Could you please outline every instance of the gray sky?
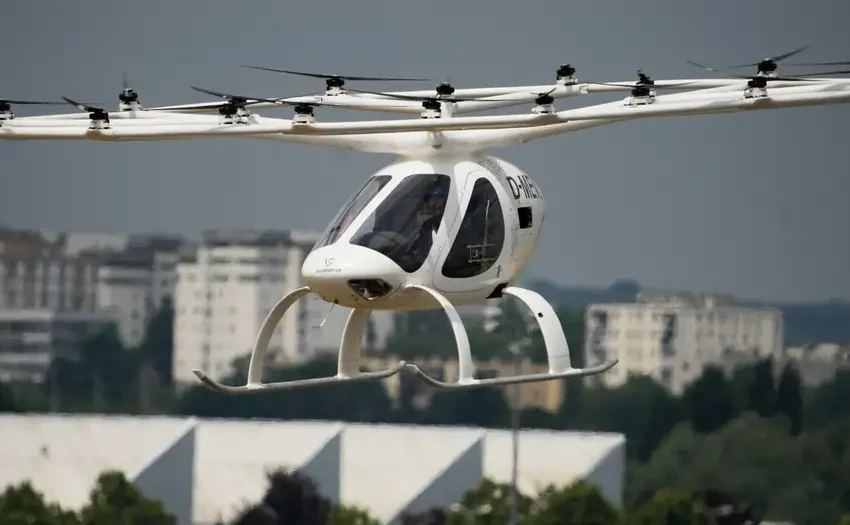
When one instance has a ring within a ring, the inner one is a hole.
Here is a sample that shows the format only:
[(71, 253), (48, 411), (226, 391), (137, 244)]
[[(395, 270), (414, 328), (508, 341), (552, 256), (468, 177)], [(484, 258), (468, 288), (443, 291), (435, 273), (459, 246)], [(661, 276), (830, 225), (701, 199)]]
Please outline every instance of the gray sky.
[[(793, 60), (850, 60), (850, 3), (845, 0), (764, 0), (700, 2), (673, 0), (566, 2), (562, 0), (520, 2), (503, 0), (314, 2), (181, 0), (59, 2), (32, 0), (7, 2), (0, 39), (3, 97), (58, 99), (61, 95), (115, 106), (124, 69), (148, 106), (212, 99), (189, 90), (190, 85), (271, 96), (297, 95), (322, 89), (323, 82), (239, 68), (238, 63), (349, 74), (447, 77), (458, 87), (548, 83), (560, 63), (573, 63), (583, 78), (604, 81), (631, 80), (638, 67), (657, 78), (701, 75), (686, 59), (721, 66), (750, 62), (809, 44), (810, 49)], [(728, 115), (649, 120), (566, 134), (494, 153), (525, 168), (546, 193), (550, 208), (542, 239), (527, 274), (575, 285), (605, 285), (623, 276), (649, 285), (731, 293), (750, 298), (807, 300), (850, 296), (850, 150), (847, 146), (849, 105)], [(0, 142), (0, 222), (14, 226), (86, 231), (174, 232), (194, 236), (204, 229), (237, 227), (321, 229), (363, 178), (390, 161), (391, 157), (245, 139), (123, 144), (71, 142)], [(560, 102), (560, 108), (602, 102), (612, 97), (601, 94)], [(357, 113), (319, 109), (317, 117), (352, 119)], [(400, 89), (406, 84), (361, 84), (364, 89)]]

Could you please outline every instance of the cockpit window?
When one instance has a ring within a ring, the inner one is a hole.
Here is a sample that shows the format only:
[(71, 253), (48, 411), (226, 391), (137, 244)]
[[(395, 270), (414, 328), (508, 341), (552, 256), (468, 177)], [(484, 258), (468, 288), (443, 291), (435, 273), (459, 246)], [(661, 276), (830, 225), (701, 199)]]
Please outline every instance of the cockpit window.
[(365, 183), (349, 200), (341, 209), (330, 223), (317, 242), (313, 249), (333, 244), (341, 236), (351, 223), (391, 179), (389, 175), (380, 175), (369, 178)]
[(364, 223), (351, 239), (351, 243), (369, 248), (379, 252), (390, 258), (404, 270), (411, 273), (419, 269), (426, 260), (432, 246), (433, 236), (441, 224), (451, 184), (451, 177), (435, 173), (408, 176), (395, 188)]

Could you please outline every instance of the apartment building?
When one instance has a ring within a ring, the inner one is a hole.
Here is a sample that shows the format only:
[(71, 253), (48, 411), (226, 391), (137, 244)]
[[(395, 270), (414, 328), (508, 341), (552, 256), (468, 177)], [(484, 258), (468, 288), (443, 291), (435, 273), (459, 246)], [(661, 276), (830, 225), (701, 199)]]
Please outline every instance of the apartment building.
[(619, 358), (619, 364), (609, 371), (591, 379), (612, 387), (623, 384), (631, 374), (649, 375), (671, 390), (675, 394), (680, 394), (687, 384), (695, 380), (707, 364), (716, 364), (728, 369), (740, 363), (770, 356), (781, 359), (783, 351), (783, 323), (781, 310), (769, 308), (745, 308), (736, 305), (733, 298), (725, 296), (647, 290), (641, 293), (635, 303), (594, 304), (587, 309), (585, 350), (588, 363), (599, 363), (611, 357)]
[[(250, 351), (261, 325), (268, 313), (282, 296), (302, 285), (300, 271), (304, 258), (319, 236), (272, 230), (268, 231), (209, 231), (204, 233), (201, 241), (194, 253), (184, 255), (178, 263), (176, 272), (173, 376), (176, 382), (196, 381), (191, 369), (200, 368), (216, 379), (229, 375), (232, 361)], [(270, 342), (269, 349), (278, 361), (300, 362), (309, 356), (306, 334), (307, 327), (317, 316), (306, 307), (308, 301), (299, 301), (285, 315)]]

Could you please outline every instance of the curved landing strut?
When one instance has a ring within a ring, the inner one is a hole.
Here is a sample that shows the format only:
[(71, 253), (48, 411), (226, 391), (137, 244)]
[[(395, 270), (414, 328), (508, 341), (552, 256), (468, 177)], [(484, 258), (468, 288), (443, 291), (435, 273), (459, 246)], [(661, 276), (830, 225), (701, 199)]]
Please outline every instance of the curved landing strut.
[(551, 305), (539, 294), (530, 290), (516, 287), (508, 287), (503, 290), (504, 294), (512, 295), (521, 301), (534, 313), (546, 346), (549, 369), (546, 373), (479, 379), (474, 378), (474, 367), (468, 337), (462, 321), (454, 306), (440, 293), (427, 287), (416, 285), (414, 287), (428, 293), (438, 301), (449, 318), (458, 347), (459, 369), (459, 380), (455, 383), (440, 381), (429, 376), (412, 363), (404, 365), (406, 370), (414, 374), (432, 386), (443, 389), (461, 389), (544, 381), (575, 377), (581, 377), (599, 374), (608, 370), (617, 364), (617, 358), (594, 367), (581, 368), (573, 368), (571, 364), (568, 344), (560, 321)]
[(386, 378), (393, 376), (403, 369), (405, 362), (401, 361), (396, 365), (386, 370), (373, 372), (360, 372), (358, 367), (361, 354), (361, 343), (369, 314), (369, 310), (361, 309), (353, 309), (349, 315), (343, 333), (339, 349), (338, 373), (334, 376), (268, 383), (262, 383), (262, 375), (266, 362), (268, 344), (278, 324), (286, 312), (297, 300), (311, 292), (308, 287), (302, 287), (291, 292), (282, 298), (269, 313), (263, 323), (256, 339), (251, 356), (246, 384), (239, 386), (228, 386), (215, 381), (200, 370), (192, 370), (204, 385), (221, 393), (230, 395), (251, 394), (266, 391), (282, 390)]
[(206, 387), (227, 395), (240, 395), (351, 382), (388, 378), (404, 370), (413, 374), (432, 386), (443, 389), (460, 389), (544, 381), (593, 375), (604, 372), (618, 364), (616, 359), (593, 367), (575, 368), (571, 366), (568, 344), (559, 320), (553, 308), (544, 298), (535, 292), (517, 287), (509, 287), (502, 291), (517, 298), (527, 305), (535, 315), (546, 345), (549, 367), (549, 372), (508, 377), (478, 379), (474, 378), (474, 367), (468, 337), (462, 321), (454, 306), (438, 291), (415, 284), (413, 287), (429, 293), (442, 307), (448, 315), (457, 344), (459, 363), (459, 380), (455, 383), (443, 382), (429, 376), (416, 366), (402, 361), (389, 369), (373, 372), (360, 372), (361, 345), (370, 310), (364, 309), (353, 309), (349, 315), (343, 333), (339, 349), (338, 370), (334, 376), (268, 383), (263, 383), (262, 376), (266, 361), (268, 345), (274, 332), (285, 313), (297, 300), (311, 292), (308, 286), (296, 289), (282, 298), (269, 313), (263, 323), (256, 339), (251, 356), (246, 384), (239, 386), (225, 385), (209, 377), (201, 370), (192, 370), (198, 378)]

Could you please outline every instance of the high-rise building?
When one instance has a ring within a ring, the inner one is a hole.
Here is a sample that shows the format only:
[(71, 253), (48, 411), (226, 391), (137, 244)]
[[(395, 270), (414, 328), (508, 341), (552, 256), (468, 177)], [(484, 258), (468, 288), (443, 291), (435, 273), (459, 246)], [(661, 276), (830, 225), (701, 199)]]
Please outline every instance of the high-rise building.
[[(175, 322), (173, 374), (176, 382), (196, 381), (191, 369), (201, 369), (214, 378), (221, 379), (229, 374), (232, 361), (249, 353), (262, 323), (269, 312), (280, 298), (303, 284), (300, 271), (305, 257), (319, 236), (285, 231), (210, 231), (205, 233), (195, 253), (183, 257), (177, 265), (177, 280), (175, 298)], [(277, 362), (299, 363), (311, 357), (308, 336), (310, 321), (315, 319), (307, 300), (300, 300), (285, 314), (269, 344), (269, 352)]]

